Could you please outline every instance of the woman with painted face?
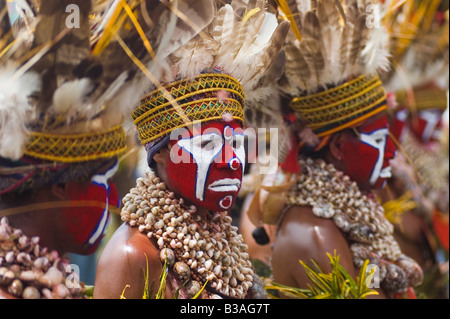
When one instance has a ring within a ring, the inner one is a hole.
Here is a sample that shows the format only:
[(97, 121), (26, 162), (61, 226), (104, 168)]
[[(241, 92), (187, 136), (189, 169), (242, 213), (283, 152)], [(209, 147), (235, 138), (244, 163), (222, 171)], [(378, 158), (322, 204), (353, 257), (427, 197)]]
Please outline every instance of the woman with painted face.
[(204, 299), (238, 298), (266, 298), (259, 276), (255, 274), (242, 238), (228, 213), (235, 202), (241, 186), (246, 160), (244, 145), (244, 106), (260, 106), (255, 102), (264, 95), (273, 81), (278, 79), (284, 59), (281, 49), (289, 26), (287, 22), (279, 24), (275, 16), (267, 11), (265, 1), (249, 2), (253, 7), (246, 6), (241, 0), (217, 7), (217, 15), (212, 23), (196, 38), (172, 54), (167, 61), (170, 70), (159, 79), (162, 85), (144, 97), (132, 115), (140, 140), (147, 150), (150, 169), (144, 177), (137, 179), (136, 186), (123, 199), (122, 219), (125, 223), (115, 233), (103, 252), (99, 261), (93, 298), (117, 298), (140, 299), (144, 296), (151, 298), (173, 298), (190, 299), (199, 296)]
[[(370, 26), (378, 20), (367, 20), (366, 8), (362, 1), (320, 1), (298, 0), (292, 2), (280, 1), (280, 9), (287, 18), (302, 17), (291, 21), (292, 30), (285, 45), (286, 57), (286, 70), (280, 82), (280, 93), (291, 113), (286, 118), (290, 119), (293, 136), (297, 141), (278, 172), (273, 184), (263, 189), (271, 193), (263, 198), (254, 197), (262, 209), (272, 202), (271, 196), (283, 200), (284, 205), (272, 205), (277, 210), (249, 209), (251, 220), (271, 221), (277, 229), (272, 245), (272, 278), (275, 283), (305, 289), (313, 285), (299, 261), (315, 269), (312, 260), (326, 275), (334, 271), (327, 254), (339, 256), (340, 265), (355, 279), (359, 276), (359, 270), (367, 260), (377, 268), (372, 286), (381, 298), (390, 298), (419, 284), (422, 279), (421, 269), (414, 261), (403, 254), (393, 236), (393, 226), (386, 220), (382, 206), (371, 191), (383, 187), (391, 174), (390, 162), (396, 154), (396, 149), (390, 137), (386, 109), (387, 98), (377, 71), (388, 67), (385, 29)], [(330, 285), (329, 298), (347, 298), (345, 292), (332, 291)], [(374, 3), (372, 9), (382, 9)]]
[[(110, 208), (117, 209), (120, 205), (119, 195), (111, 181), (119, 166), (118, 155), (125, 153), (127, 136), (122, 126), (124, 117), (116, 115), (126, 111), (120, 102), (122, 91), (129, 84), (123, 80), (133, 81), (138, 73), (126, 53), (120, 50), (117, 42), (111, 40), (107, 46), (102, 40), (105, 35), (103, 27), (109, 20), (89, 20), (101, 16), (105, 1), (99, 8), (94, 1), (38, 1), (0, 1), (0, 49), (3, 53), (0, 60), (0, 298), (49, 299), (86, 298), (84, 285), (79, 281), (76, 270), (64, 256), (67, 252), (88, 255), (97, 249), (107, 228)], [(80, 28), (71, 28), (55, 22), (68, 20), (68, 5), (79, 9)], [(128, 44), (135, 41), (138, 31), (119, 27), (123, 41)], [(161, 4), (159, 13), (170, 14), (170, 10)], [(91, 30), (95, 33), (97, 42), (90, 43)], [(155, 27), (166, 30), (155, 17)], [(149, 35), (152, 27), (142, 29)]]

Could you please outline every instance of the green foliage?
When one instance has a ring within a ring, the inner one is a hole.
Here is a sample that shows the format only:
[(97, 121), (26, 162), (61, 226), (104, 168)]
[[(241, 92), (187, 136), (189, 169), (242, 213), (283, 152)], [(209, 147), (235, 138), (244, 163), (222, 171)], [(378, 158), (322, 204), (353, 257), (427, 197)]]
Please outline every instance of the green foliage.
[[(312, 259), (313, 267), (308, 266), (302, 261), (299, 262), (303, 267), (306, 274), (312, 284), (308, 285), (309, 289), (302, 289), (288, 286), (272, 282), (272, 284), (265, 287), (266, 291), (275, 290), (281, 292), (290, 297), (298, 299), (365, 299), (371, 295), (378, 295), (377, 291), (368, 288), (368, 284), (372, 281), (375, 272), (375, 268), (367, 275), (368, 259), (364, 264), (356, 281), (352, 278), (344, 268), (339, 264), (340, 258), (335, 252), (333, 257), (328, 252), (327, 255), (333, 270), (330, 274), (325, 274), (314, 260)], [(272, 294), (268, 294), (273, 298), (278, 298)]]
[[(159, 289), (156, 295), (155, 294), (155, 299), (165, 299), (165, 293), (167, 285), (167, 279), (169, 270), (168, 263), (168, 259), (166, 254), (166, 257), (162, 272), (159, 279), (160, 284)], [(145, 278), (145, 285), (144, 290), (143, 299), (149, 300), (153, 294), (154, 290), (154, 281), (152, 284), (150, 289), (149, 286), (149, 276), (148, 259), (146, 255), (146, 266), (147, 268), (144, 274)], [(173, 299), (179, 299), (179, 295), (180, 291), (188, 282), (187, 280), (182, 286), (178, 288), (175, 294)], [(198, 299), (208, 284), (208, 280), (204, 285), (197, 295), (191, 299)], [(128, 284), (124, 289), (119, 299), (126, 299), (124, 295), (126, 290), (131, 287)]]

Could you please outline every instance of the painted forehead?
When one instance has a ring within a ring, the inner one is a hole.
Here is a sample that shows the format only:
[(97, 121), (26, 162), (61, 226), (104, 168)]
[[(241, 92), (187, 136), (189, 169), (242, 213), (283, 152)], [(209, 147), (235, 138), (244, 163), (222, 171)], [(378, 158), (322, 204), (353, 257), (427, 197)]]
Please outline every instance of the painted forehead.
[[(239, 134), (243, 134), (244, 132), (243, 128), (241, 123), (237, 121), (232, 121), (228, 122), (222, 121), (213, 121), (211, 122), (207, 122), (195, 125), (192, 129), (184, 128), (179, 129), (173, 132), (173, 135), (179, 139), (197, 136), (200, 135), (213, 133), (217, 133), (221, 135)], [(178, 140), (175, 138), (171, 138), (172, 144)]]
[(361, 133), (369, 134), (375, 131), (388, 127), (388, 119), (386, 115), (381, 116), (374, 119), (370, 119), (357, 128), (357, 130)]

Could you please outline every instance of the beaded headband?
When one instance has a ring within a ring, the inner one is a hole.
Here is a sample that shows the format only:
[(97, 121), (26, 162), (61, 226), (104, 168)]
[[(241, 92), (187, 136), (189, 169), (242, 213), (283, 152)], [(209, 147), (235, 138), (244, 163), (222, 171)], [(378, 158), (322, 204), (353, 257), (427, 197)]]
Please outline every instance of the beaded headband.
[(61, 135), (42, 132), (34, 132), (30, 133), (30, 141), (26, 148), (25, 155), (39, 159), (64, 163), (72, 163), (90, 161), (108, 158), (116, 156), (126, 151), (127, 145), (126, 146), (127, 137), (125, 132), (121, 125), (119, 125), (103, 132), (99, 132), (73, 135)]
[(396, 92), (397, 101), (400, 107), (405, 107), (408, 109), (418, 111), (429, 110), (433, 109), (445, 111), (447, 108), (448, 101), (447, 92), (438, 88), (430, 89), (414, 90), (412, 99), (409, 99), (407, 91), (400, 91)]
[[(181, 80), (170, 84), (161, 89), (157, 89), (142, 99), (137, 109), (132, 112), (132, 117), (137, 128), (141, 143), (145, 145), (179, 128), (185, 127), (192, 124), (222, 119), (224, 114), (229, 113), (233, 119), (245, 123), (245, 118), (243, 110), (245, 101), (244, 92), (241, 85), (237, 80), (230, 76), (222, 74), (203, 74), (192, 79)], [(229, 92), (229, 97), (222, 99), (218, 93), (222, 91)]]
[(378, 74), (373, 76), (361, 76), (332, 89), (307, 96), (294, 98), (290, 105), (293, 110), (298, 113), (300, 117), (313, 131), (318, 137), (324, 137), (353, 126), (387, 109), (387, 97)]

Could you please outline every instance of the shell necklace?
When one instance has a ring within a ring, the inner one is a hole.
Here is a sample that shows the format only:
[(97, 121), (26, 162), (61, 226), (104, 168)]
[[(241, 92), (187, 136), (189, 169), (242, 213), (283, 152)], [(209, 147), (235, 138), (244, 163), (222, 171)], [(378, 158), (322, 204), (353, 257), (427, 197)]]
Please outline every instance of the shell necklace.
[(67, 272), (69, 264), (67, 260), (60, 258), (56, 251), (50, 251), (45, 247), (39, 246), (39, 237), (34, 237), (30, 238), (23, 234), (21, 230), (13, 228), (9, 225), (8, 221), (5, 216), (0, 222), (0, 287), (4, 287), (8, 293), (18, 298), (29, 299), (86, 299), (85, 293), (86, 289), (82, 283), (74, 281), (68, 277), (69, 273)]
[(167, 260), (169, 266), (173, 268), (175, 275), (183, 282), (187, 281), (191, 297), (199, 291), (202, 284), (208, 281), (209, 290), (228, 297), (241, 299), (245, 298), (254, 281), (254, 273), (249, 256), (246, 252), (248, 246), (244, 244), (242, 235), (238, 234), (238, 228), (231, 225), (232, 219), (225, 213), (212, 213), (205, 219), (193, 214), (198, 210), (195, 206), (186, 206), (182, 198), (175, 198), (175, 194), (167, 190), (165, 184), (152, 172), (146, 172), (146, 178), (137, 178), (137, 185), (123, 199), (124, 206), (121, 213), (122, 221), (126, 222), (133, 227), (139, 227), (139, 231), (156, 240), (161, 253), (161, 261)]
[(360, 268), (367, 259), (379, 266), (384, 288), (391, 291), (402, 291), (409, 286), (417, 286), (422, 280), (422, 272), (419, 266), (410, 258), (402, 254), (400, 247), (393, 236), (394, 230), (393, 225), (385, 218), (383, 207), (376, 201), (361, 192), (356, 183), (351, 181), (349, 177), (340, 172), (332, 165), (327, 163), (320, 159), (300, 158), (300, 165), (302, 169), (298, 182), (288, 193), (288, 205), (311, 206), (315, 216), (333, 220), (337, 227), (347, 234), (347, 238), (351, 241), (351, 249), (355, 266)]

